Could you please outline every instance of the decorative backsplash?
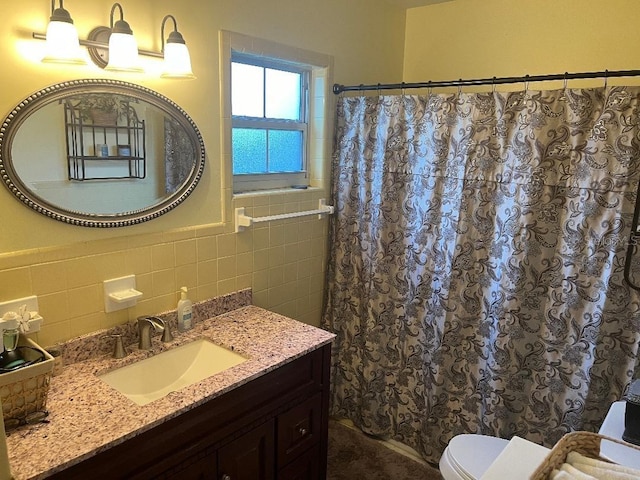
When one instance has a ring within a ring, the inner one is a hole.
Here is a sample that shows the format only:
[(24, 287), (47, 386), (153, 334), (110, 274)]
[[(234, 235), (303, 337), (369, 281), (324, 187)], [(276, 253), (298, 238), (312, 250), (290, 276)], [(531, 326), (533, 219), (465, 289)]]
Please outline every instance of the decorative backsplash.
[[(122, 335), (124, 345), (131, 345), (137, 343), (138, 338), (137, 325), (134, 321), (105, 330), (98, 331), (72, 339), (54, 347), (60, 351), (66, 365), (71, 364), (99, 356), (112, 353), (115, 339), (110, 335)], [(195, 324), (205, 320), (231, 311), (252, 304), (252, 291), (250, 288), (199, 302), (193, 304), (193, 320)], [(176, 309), (154, 315), (166, 321), (172, 332), (177, 333), (177, 314)]]

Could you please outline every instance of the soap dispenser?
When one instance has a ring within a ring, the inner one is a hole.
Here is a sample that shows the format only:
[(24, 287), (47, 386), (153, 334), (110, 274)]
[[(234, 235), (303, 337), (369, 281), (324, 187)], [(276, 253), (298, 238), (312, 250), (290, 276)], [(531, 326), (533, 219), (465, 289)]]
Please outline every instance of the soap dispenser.
[(192, 328), (192, 302), (187, 297), (187, 287), (183, 286), (180, 291), (181, 297), (177, 305), (177, 318), (178, 328), (179, 332), (184, 332)]

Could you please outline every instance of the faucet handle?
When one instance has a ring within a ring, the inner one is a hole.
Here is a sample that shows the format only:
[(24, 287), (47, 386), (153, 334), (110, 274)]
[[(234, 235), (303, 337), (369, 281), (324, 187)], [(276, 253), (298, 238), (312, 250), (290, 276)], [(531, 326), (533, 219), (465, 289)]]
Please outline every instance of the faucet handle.
[(174, 339), (173, 335), (170, 329), (169, 324), (166, 320), (162, 323), (164, 324), (164, 328), (162, 334), (161, 341), (165, 343), (167, 343), (173, 341)]
[(115, 339), (114, 349), (113, 354), (113, 358), (119, 359), (125, 357), (128, 353), (125, 348), (123, 344), (122, 335), (120, 334), (111, 334), (109, 336)]
[(162, 332), (161, 341), (167, 343), (173, 341), (174, 337), (170, 329), (168, 321), (165, 320), (156, 316), (144, 316), (138, 318), (138, 321), (142, 320), (146, 320), (153, 327), (156, 332)]

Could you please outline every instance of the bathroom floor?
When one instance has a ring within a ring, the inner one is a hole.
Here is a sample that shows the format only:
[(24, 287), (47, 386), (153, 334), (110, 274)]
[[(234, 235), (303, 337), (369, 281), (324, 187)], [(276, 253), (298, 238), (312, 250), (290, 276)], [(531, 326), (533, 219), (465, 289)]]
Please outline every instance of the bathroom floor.
[(330, 420), (329, 425), (328, 460), (328, 469), (327, 480), (419, 480), (441, 480), (441, 476), (438, 470), (413, 460), (409, 457), (392, 450), (380, 442), (367, 436), (358, 430), (346, 426), (334, 420)]

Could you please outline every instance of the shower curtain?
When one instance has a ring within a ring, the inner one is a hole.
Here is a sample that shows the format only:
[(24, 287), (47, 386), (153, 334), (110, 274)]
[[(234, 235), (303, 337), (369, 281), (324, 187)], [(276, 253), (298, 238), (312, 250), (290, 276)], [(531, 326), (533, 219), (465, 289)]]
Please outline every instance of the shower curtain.
[(633, 376), (640, 330), (640, 297), (622, 278), (640, 168), (640, 88), (613, 87), (543, 91), (434, 94), (339, 98), (331, 191), (337, 214), (332, 221), (327, 300), (323, 317), (324, 326), (335, 333), (332, 373), (332, 414), (351, 419), (367, 433), (393, 438), (415, 448), (428, 460), (436, 463), (449, 440), (459, 433), (478, 433), (507, 438), (517, 435), (550, 447), (569, 430), (597, 430), (612, 402), (620, 399)]
[(196, 156), (193, 143), (189, 137), (184, 127), (175, 120), (170, 118), (165, 118), (164, 122), (165, 184), (164, 186), (166, 194), (173, 194), (182, 186), (189, 176), (194, 167), (194, 160)]

